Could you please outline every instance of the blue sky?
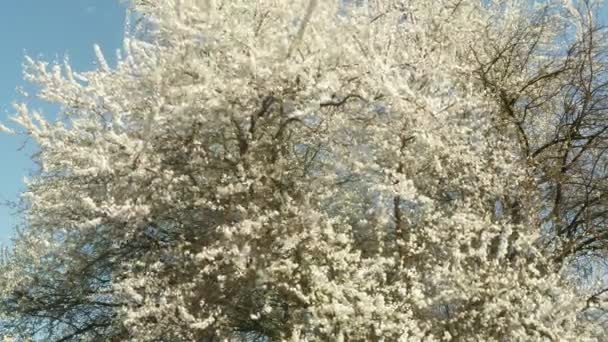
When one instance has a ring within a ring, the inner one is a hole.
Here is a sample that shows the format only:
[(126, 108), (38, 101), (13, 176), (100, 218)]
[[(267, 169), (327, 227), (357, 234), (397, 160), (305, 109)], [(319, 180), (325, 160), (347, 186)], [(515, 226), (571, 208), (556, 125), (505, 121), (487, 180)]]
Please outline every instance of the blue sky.
[[(95, 61), (93, 45), (98, 43), (110, 58), (121, 44), (126, 6), (117, 0), (6, 0), (0, 2), (0, 122), (6, 123), (8, 118), (12, 113), (12, 103), (19, 99), (16, 88), (27, 84), (22, 80), (22, 63), (26, 54), (33, 57), (40, 57), (48, 61), (61, 60), (68, 55), (75, 70), (91, 69)], [(0, 202), (17, 200), (19, 192), (23, 189), (23, 180), (35, 167), (28, 156), (33, 149), (32, 144), (24, 150), (18, 151), (26, 139), (22, 136), (11, 136), (0, 133)], [(0, 205), (0, 244), (8, 243), (14, 226), (18, 221), (13, 209)], [(37, 108), (49, 113), (54, 109), (40, 104)]]
[[(94, 65), (94, 56), (93, 45), (98, 43), (110, 58), (121, 44), (126, 6), (117, 0), (6, 0), (0, 2), (0, 122), (5, 122), (12, 113), (12, 103), (19, 99), (16, 88), (27, 84), (22, 80), (22, 64), (24, 56), (41, 57), (48, 61), (61, 60), (68, 55), (75, 70), (91, 69)], [(29, 143), (24, 150), (19, 150), (25, 141), (25, 137), (0, 134), (0, 202), (9, 201), (16, 201), (23, 188), (23, 179), (35, 169), (28, 155), (34, 148)], [(8, 243), (19, 220), (13, 209), (6, 206), (0, 206), (0, 244)], [(40, 104), (38, 108), (47, 113), (52, 112), (54, 108)], [(602, 21), (606, 22), (608, 18), (608, 11), (604, 10), (601, 16)]]

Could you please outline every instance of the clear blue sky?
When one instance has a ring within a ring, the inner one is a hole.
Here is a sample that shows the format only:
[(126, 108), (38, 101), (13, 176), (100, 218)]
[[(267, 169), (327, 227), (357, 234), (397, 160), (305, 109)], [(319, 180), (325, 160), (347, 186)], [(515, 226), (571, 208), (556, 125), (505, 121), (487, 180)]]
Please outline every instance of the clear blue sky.
[[(35, 57), (42, 57), (49, 61), (62, 60), (67, 54), (76, 70), (90, 69), (94, 64), (93, 44), (99, 44), (110, 60), (116, 50), (121, 44), (126, 6), (117, 0), (0, 0), (0, 122), (6, 122), (12, 111), (12, 103), (18, 98), (15, 88), (27, 85), (22, 80), (21, 66), (25, 54)], [(17, 150), (23, 145), (24, 137), (0, 134), (0, 201), (17, 201), (19, 192), (23, 189), (23, 179), (35, 168), (29, 158), (28, 151), (32, 151), (33, 145), (21, 151)], [(5, 206), (0, 206), (0, 244), (8, 242), (18, 219), (13, 210)], [(41, 105), (39, 108), (48, 113), (53, 111), (52, 107)], [(604, 22), (608, 21), (608, 11), (603, 11), (601, 18)]]
[[(22, 63), (26, 54), (33, 57), (41, 57), (47, 61), (62, 60), (64, 56), (68, 55), (75, 70), (89, 69), (93, 67), (95, 58), (93, 48), (96, 43), (100, 45), (109, 59), (121, 45), (126, 7), (124, 3), (117, 0), (0, 0), (0, 121), (6, 123), (8, 117), (12, 115), (12, 103), (19, 99), (16, 88), (27, 84), (22, 80)], [(28, 152), (33, 150), (33, 146), (26, 150), (18, 151), (25, 140), (23, 136), (10, 136), (0, 133), (0, 201), (17, 201), (19, 192), (23, 189), (23, 178), (30, 174), (34, 167), (30, 160)], [(0, 205), (0, 245), (8, 242), (13, 232), (13, 228), (18, 221), (13, 209)], [(37, 108), (49, 113), (53, 108), (40, 104)]]

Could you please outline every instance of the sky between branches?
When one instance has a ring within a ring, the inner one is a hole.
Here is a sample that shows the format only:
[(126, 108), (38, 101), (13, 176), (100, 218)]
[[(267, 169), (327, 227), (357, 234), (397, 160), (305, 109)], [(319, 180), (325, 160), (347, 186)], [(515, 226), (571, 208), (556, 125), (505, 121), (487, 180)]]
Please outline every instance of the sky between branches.
[[(33, 57), (41, 57), (48, 61), (61, 60), (67, 55), (75, 69), (81, 70), (93, 68), (95, 59), (93, 44), (98, 44), (107, 52), (108, 58), (112, 60), (113, 53), (121, 44), (126, 6), (118, 1), (80, 0), (19, 0), (19, 1), (0, 1), (0, 122), (6, 123), (13, 112), (12, 102), (26, 99), (18, 95), (16, 88), (23, 86), (28, 93), (33, 93), (22, 79), (22, 63), (26, 54)], [(25, 136), (12, 136), (0, 134), (0, 201), (17, 201), (24, 186), (22, 180), (36, 169), (29, 157), (34, 149), (33, 143), (25, 143)], [(0, 244), (7, 244), (14, 231), (13, 227), (19, 222), (19, 216), (15, 214), (15, 210), (3, 205), (0, 208)], [(35, 108), (39, 108), (46, 114), (54, 112), (54, 108), (40, 103), (30, 102)]]

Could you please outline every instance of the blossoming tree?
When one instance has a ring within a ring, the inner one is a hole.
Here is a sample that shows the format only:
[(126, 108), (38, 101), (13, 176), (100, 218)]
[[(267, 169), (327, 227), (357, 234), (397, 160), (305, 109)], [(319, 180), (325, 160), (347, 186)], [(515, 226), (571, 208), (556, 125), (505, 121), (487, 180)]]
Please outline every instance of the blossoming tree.
[[(532, 166), (520, 153), (517, 126), (496, 126), (503, 109), (478, 72), (479, 63), (494, 56), (486, 46), (489, 25), (497, 25), (507, 35), (526, 14), (526, 2), (505, 1), (491, 4), (470, 0), (408, 1), (164, 0), (135, 0), (136, 34), (127, 34), (116, 66), (109, 66), (98, 48), (98, 69), (78, 74), (68, 66), (27, 60), (26, 78), (40, 86), (40, 99), (61, 105), (59, 120), (51, 121), (22, 104), (13, 119), (39, 145), (40, 174), (29, 180), (24, 194), (26, 223), (0, 275), (5, 330), (13, 336), (66, 340), (219, 341), (229, 340), (356, 341), (471, 341), (594, 340), (601, 333), (579, 314), (585, 305), (536, 243), (540, 232), (538, 194)], [(557, 26), (542, 33), (536, 43), (550, 45), (561, 37)], [(551, 17), (561, 24), (570, 20), (557, 11)]]

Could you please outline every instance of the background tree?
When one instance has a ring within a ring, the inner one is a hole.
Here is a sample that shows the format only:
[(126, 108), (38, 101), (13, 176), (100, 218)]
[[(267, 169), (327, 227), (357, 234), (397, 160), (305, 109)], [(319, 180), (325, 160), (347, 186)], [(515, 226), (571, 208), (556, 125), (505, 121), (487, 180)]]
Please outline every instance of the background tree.
[[(566, 2), (564, 7), (544, 7), (540, 10), (527, 12), (536, 15), (520, 17), (515, 24), (509, 21), (486, 30), (488, 44), (475, 54), (479, 77), (501, 108), (496, 124), (500, 131), (507, 125), (516, 129), (522, 158), (526, 158), (534, 171), (543, 204), (541, 213), (544, 244), (556, 262), (576, 271), (583, 280), (592, 281), (600, 273), (600, 283), (591, 285), (595, 290), (591, 291), (589, 299), (590, 305), (605, 301), (607, 282), (601, 281), (605, 266), (608, 236), (606, 225), (607, 161), (606, 157), (608, 130), (607, 109), (606, 29), (597, 23), (595, 14), (598, 4), (590, 1), (576, 3)], [(518, 200), (509, 199), (502, 205), (519, 207)], [(499, 11), (495, 21), (500, 22), (504, 12)], [(555, 20), (556, 14), (566, 20)]]

